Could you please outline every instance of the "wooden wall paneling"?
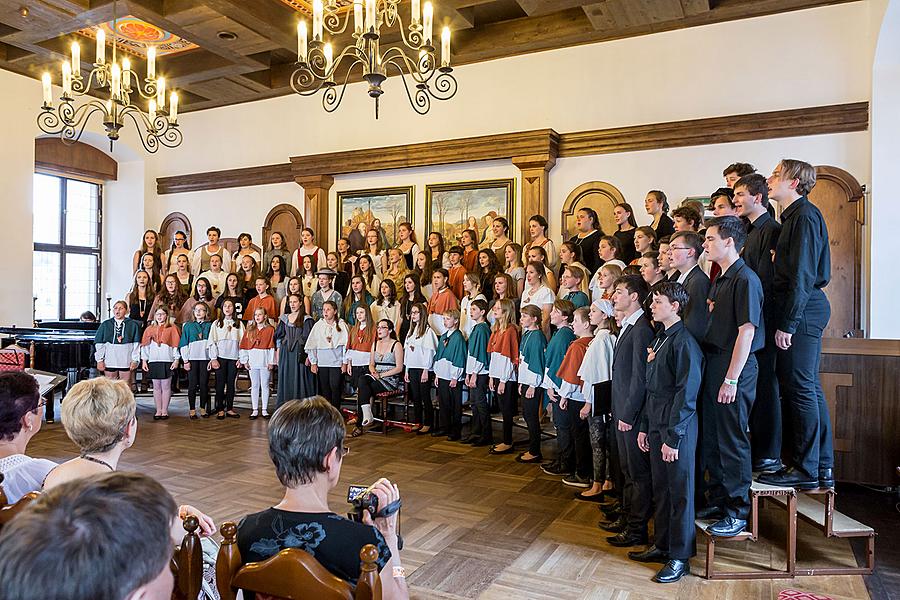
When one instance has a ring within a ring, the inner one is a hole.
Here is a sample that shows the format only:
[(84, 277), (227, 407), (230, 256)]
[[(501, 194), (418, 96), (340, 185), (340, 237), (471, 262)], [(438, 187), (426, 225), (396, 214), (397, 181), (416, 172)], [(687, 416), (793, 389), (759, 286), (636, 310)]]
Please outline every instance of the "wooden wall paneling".
[[(303, 217), (297, 208), (289, 204), (279, 204), (272, 208), (267, 215), (263, 226), (261, 244), (264, 248), (268, 248), (271, 234), (276, 231), (281, 233), (287, 248), (293, 250), (300, 246), (300, 235), (305, 225)], [(289, 269), (291, 265), (284, 265)]]
[(305, 222), (315, 232), (317, 245), (322, 248), (328, 248), (328, 216), (329, 192), (334, 183), (334, 178), (329, 175), (315, 175), (295, 178), (296, 183), (304, 189)]
[(96, 147), (80, 142), (68, 144), (56, 137), (35, 138), (35, 169), (39, 171), (48, 171), (70, 176), (86, 178), (96, 181), (117, 181), (117, 161)]
[(573, 190), (563, 204), (561, 218), (561, 229), (562, 239), (567, 240), (575, 234), (575, 214), (578, 209), (585, 207), (593, 208), (599, 214), (602, 230), (607, 234), (611, 234), (616, 228), (613, 210), (616, 204), (625, 202), (624, 196), (620, 190), (610, 183), (598, 181), (584, 183)]
[(865, 218), (865, 197), (862, 187), (852, 175), (839, 168), (820, 165), (817, 169), (817, 183), (808, 198), (822, 211), (828, 228), (831, 256), (831, 281), (824, 290), (831, 304), (831, 318), (824, 333), (825, 337), (843, 337), (849, 333), (854, 337), (864, 337), (861, 320), (861, 301), (862, 241)]
[[(900, 380), (895, 376), (900, 369), (900, 358), (896, 354), (885, 356), (849, 353), (836, 354), (827, 352), (822, 355), (820, 373), (824, 390), (829, 406), (835, 444), (835, 476), (840, 481), (877, 485), (896, 485), (895, 470), (900, 452), (900, 403), (896, 402), (900, 394)], [(881, 340), (853, 340), (855, 345), (867, 345)]]
[(294, 177), (305, 177), (324, 174), (335, 175), (479, 161), (509, 159), (518, 156), (546, 154), (555, 156), (560, 135), (551, 129), (464, 138), (370, 149), (362, 149), (304, 156), (290, 157)]
[(180, 212), (174, 212), (167, 215), (163, 220), (160, 226), (159, 232), (160, 241), (164, 250), (170, 248), (176, 232), (181, 231), (185, 232), (188, 244), (192, 244), (192, 227), (190, 221), (187, 216)]
[(157, 178), (157, 193), (164, 194), (289, 182), (298, 177), (334, 175), (488, 160), (495, 160), (543, 154), (553, 155), (555, 145), (558, 158), (774, 138), (868, 130), (868, 102), (848, 104), (642, 125), (563, 134), (547, 129), (387, 147), (292, 157), (288, 163)]

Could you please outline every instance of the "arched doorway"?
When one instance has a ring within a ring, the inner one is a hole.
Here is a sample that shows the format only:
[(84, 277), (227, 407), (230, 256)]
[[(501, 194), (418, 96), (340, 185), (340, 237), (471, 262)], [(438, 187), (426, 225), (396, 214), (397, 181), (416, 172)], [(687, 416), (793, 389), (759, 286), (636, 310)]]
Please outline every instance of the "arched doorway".
[(614, 232), (616, 228), (613, 210), (616, 204), (625, 202), (624, 195), (615, 186), (606, 182), (594, 181), (582, 184), (573, 190), (568, 196), (563, 205), (561, 222), (562, 226), (562, 239), (567, 240), (576, 234), (575, 225), (575, 214), (580, 208), (587, 207), (593, 208), (598, 213), (603, 232), (607, 234)]
[(287, 247), (292, 250), (300, 246), (300, 235), (304, 225), (304, 220), (299, 210), (292, 205), (288, 204), (279, 204), (271, 209), (265, 219), (262, 231), (262, 237), (260, 243), (264, 248), (268, 248), (269, 240), (271, 233), (276, 231), (281, 232), (284, 236)]
[(163, 249), (170, 248), (176, 232), (181, 231), (185, 232), (188, 244), (192, 244), (192, 229), (191, 224), (187, 216), (179, 212), (173, 212), (166, 216), (161, 223), (159, 231), (161, 244)]

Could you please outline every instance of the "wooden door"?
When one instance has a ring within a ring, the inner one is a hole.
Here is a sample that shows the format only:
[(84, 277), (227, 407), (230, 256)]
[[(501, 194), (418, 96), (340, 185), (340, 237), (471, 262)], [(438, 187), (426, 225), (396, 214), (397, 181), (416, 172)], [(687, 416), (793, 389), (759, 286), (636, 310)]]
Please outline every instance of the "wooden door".
[(602, 230), (605, 235), (610, 235), (617, 230), (613, 211), (616, 205), (625, 202), (623, 194), (612, 184), (604, 182), (594, 181), (580, 185), (570, 193), (563, 205), (562, 216), (562, 240), (568, 240), (576, 234), (575, 217), (578, 210), (585, 207), (593, 208), (598, 214)]
[(831, 305), (832, 315), (823, 337), (865, 337), (861, 321), (862, 229), (865, 219), (865, 202), (864, 191), (856, 179), (849, 173), (836, 167), (826, 166), (817, 166), (817, 183), (808, 198), (822, 211), (828, 228), (831, 256), (831, 280), (825, 291)]
[(162, 245), (161, 247), (166, 250), (170, 248), (176, 232), (181, 231), (185, 232), (187, 241), (190, 245), (192, 241), (192, 228), (189, 220), (183, 213), (177, 212), (173, 212), (166, 216), (163, 220), (159, 230), (160, 238)]
[(296, 207), (289, 204), (279, 204), (269, 212), (265, 220), (262, 233), (261, 245), (265, 248), (269, 248), (269, 240), (272, 233), (277, 231), (283, 235), (287, 248), (292, 251), (300, 246), (300, 235), (304, 225), (303, 217)]

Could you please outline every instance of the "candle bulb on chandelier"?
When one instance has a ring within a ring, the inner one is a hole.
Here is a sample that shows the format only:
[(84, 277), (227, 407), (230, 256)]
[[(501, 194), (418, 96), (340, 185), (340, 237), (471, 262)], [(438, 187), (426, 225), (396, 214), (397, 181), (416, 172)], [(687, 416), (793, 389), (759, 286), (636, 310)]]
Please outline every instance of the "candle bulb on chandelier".
[(323, 38), (323, 7), (322, 0), (314, 0), (313, 5), (313, 41), (321, 42)]
[(131, 87), (130, 86), (131, 66), (129, 58), (124, 58), (122, 62), (122, 84), (124, 89), (127, 90)]
[(441, 46), (442, 50), (441, 57), (442, 55), (441, 66), (444, 67), (449, 67), (450, 63), (450, 47), (451, 33), (449, 27), (445, 26), (442, 32), (442, 42)]
[(151, 98), (148, 103), (148, 117), (151, 124), (151, 128), (155, 128), (155, 123), (157, 108), (157, 104), (155, 100)]
[(155, 66), (156, 52), (155, 47), (149, 47), (147, 51), (147, 79), (151, 80), (155, 78)]
[(173, 91), (170, 96), (170, 104), (169, 119), (170, 123), (175, 124), (177, 123), (178, 111), (178, 105), (179, 99), (177, 93)]
[(42, 76), (43, 101), (44, 105), (48, 107), (52, 105), (52, 99), (51, 78), (49, 72), (44, 72)]
[(420, 0), (411, 0), (411, 24), (414, 25), (419, 24), (421, 16)]
[(426, 2), (423, 11), (423, 39), (425, 45), (432, 45), (433, 17), (433, 6), (431, 2)]
[(105, 33), (103, 29), (98, 29), (96, 36), (96, 53), (95, 64), (104, 64), (105, 60)]
[(374, 32), (377, 25), (376, 21), (377, 17), (376, 4), (376, 0), (366, 0), (365, 5), (365, 28), (366, 32)]
[(64, 61), (62, 64), (62, 83), (63, 95), (67, 97), (71, 96), (71, 67), (68, 61)]
[(165, 78), (159, 77), (157, 84), (157, 104), (159, 109), (165, 108)]
[(307, 60), (308, 36), (307, 25), (304, 19), (299, 21), (297, 26), (298, 36), (298, 63), (305, 63)]
[(330, 80), (332, 79), (333, 55), (333, 49), (331, 44), (327, 43), (324, 47), (325, 67), (325, 75), (326, 79)]
[(76, 77), (80, 76), (81, 59), (80, 56), (80, 46), (77, 42), (73, 42), (71, 46), (71, 65), (73, 73)]
[(354, 24), (354, 30), (356, 34), (361, 34), (363, 30), (363, 11), (362, 0), (353, 0)]
[(121, 69), (118, 63), (113, 63), (111, 66), (111, 74), (110, 89), (113, 99), (119, 98), (121, 94)]

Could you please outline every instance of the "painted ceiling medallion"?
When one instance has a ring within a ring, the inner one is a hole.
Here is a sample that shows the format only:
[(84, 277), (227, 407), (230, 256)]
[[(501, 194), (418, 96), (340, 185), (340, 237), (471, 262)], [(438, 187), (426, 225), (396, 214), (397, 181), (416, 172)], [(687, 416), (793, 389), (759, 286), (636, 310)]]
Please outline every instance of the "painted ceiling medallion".
[[(116, 32), (113, 31), (113, 20), (97, 26), (104, 31), (108, 39), (115, 39), (117, 47), (124, 52), (140, 57), (146, 58), (148, 47), (155, 47), (157, 56), (170, 55), (197, 48), (197, 45), (134, 16), (129, 15), (116, 19)], [(78, 33), (92, 39), (96, 39), (96, 27), (81, 29)]]
[[(313, 4), (312, 0), (281, 0), (281, 2), (298, 12), (310, 17), (313, 15)], [(335, 0), (338, 7), (336, 12), (340, 13), (352, 11), (353, 6), (353, 0)]]

